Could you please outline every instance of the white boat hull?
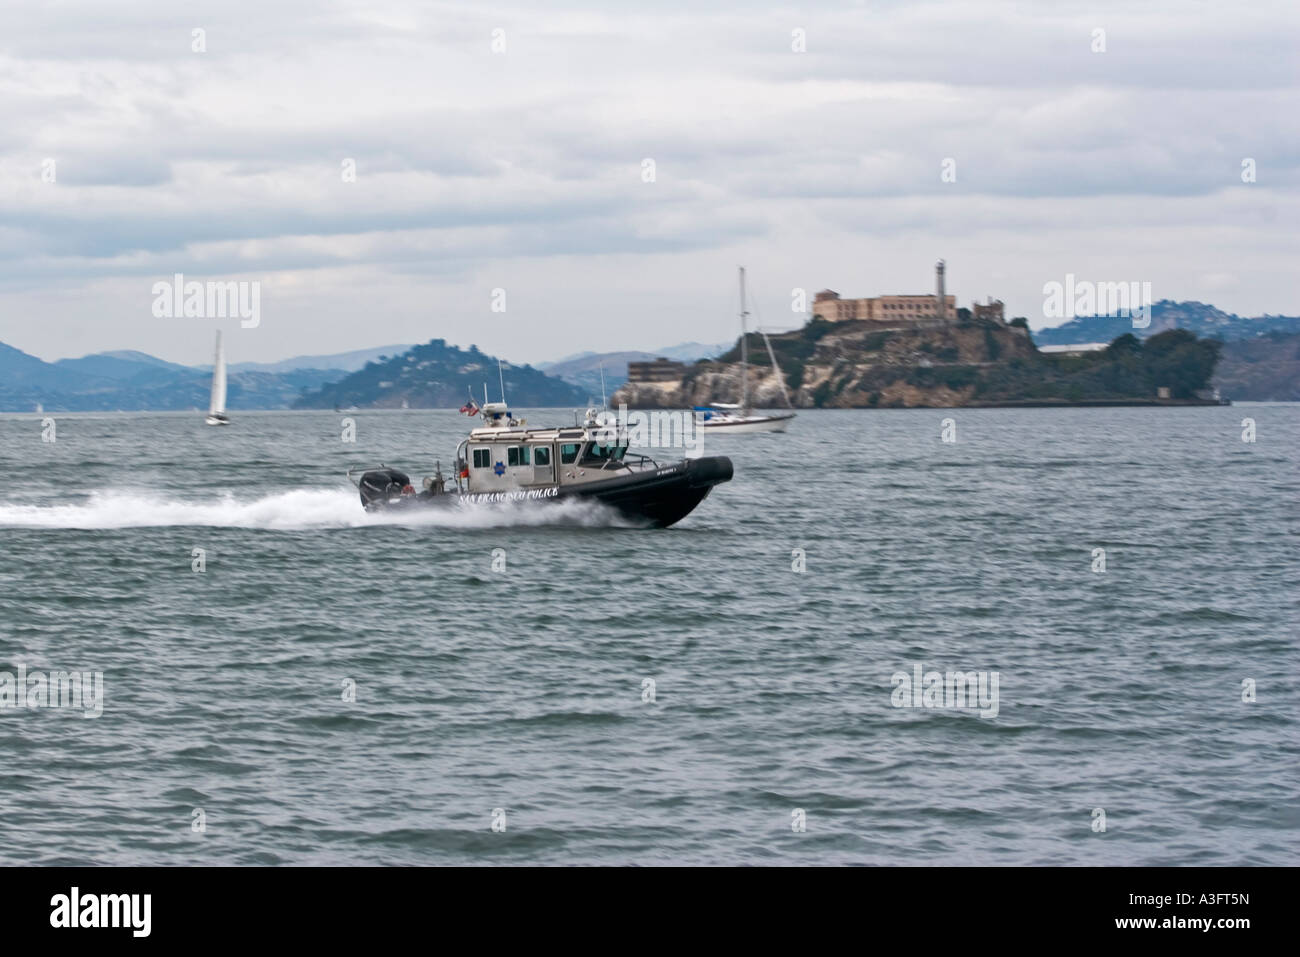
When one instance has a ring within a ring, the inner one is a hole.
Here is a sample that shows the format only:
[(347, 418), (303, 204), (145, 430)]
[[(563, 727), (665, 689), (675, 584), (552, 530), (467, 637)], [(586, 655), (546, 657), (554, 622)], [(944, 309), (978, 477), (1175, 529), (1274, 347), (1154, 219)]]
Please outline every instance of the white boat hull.
[(205, 419), (205, 424), (211, 426), (215, 426), (230, 425), (230, 420), (224, 416), (208, 415)]
[(710, 434), (743, 434), (767, 432), (785, 432), (790, 422), (796, 416), (792, 413), (783, 415), (767, 416), (757, 416), (705, 421), (700, 426)]

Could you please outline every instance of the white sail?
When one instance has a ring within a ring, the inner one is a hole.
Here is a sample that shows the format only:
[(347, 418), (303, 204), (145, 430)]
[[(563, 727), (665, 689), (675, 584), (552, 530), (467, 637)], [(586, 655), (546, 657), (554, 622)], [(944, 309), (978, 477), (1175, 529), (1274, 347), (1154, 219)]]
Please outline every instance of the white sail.
[(215, 358), (210, 403), (209, 414), (225, 412), (227, 388), (226, 365), (220, 330), (216, 334)]
[(787, 406), (790, 410), (794, 408), (790, 399), (788, 391), (785, 384), (784, 377), (781, 371), (769, 338), (766, 332), (760, 329), (760, 331), (765, 343), (774, 374), (780, 387)]
[(220, 330), (216, 334), (215, 357), (208, 418), (209, 424), (223, 423), (226, 419), (225, 412), (227, 389), (227, 375), (225, 358)]

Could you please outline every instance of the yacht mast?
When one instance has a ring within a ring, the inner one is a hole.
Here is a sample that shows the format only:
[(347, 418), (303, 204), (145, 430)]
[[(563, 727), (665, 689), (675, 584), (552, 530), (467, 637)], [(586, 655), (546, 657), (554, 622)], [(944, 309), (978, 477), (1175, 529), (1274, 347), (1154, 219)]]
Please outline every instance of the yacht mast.
[(745, 269), (742, 265), (739, 270), (741, 338), (741, 377), (742, 381), (741, 400), (741, 408), (742, 414), (748, 414), (749, 409), (747, 375), (747, 337), (746, 320), (747, 314), (745, 299)]

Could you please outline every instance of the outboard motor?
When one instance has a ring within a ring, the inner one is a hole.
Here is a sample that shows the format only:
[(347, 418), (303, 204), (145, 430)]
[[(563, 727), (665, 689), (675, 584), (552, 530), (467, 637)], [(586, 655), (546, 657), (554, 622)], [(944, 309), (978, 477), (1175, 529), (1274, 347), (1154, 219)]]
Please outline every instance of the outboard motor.
[(406, 474), (394, 469), (386, 468), (364, 472), (358, 484), (362, 504), (368, 510), (386, 507), (391, 500), (400, 499), (404, 492), (410, 490), (410, 479)]

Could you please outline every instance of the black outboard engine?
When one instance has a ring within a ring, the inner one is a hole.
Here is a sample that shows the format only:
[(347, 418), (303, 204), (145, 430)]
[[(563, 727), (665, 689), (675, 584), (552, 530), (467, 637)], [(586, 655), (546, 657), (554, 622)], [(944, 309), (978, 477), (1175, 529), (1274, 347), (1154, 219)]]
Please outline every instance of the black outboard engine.
[(403, 494), (411, 492), (410, 479), (406, 474), (394, 469), (386, 468), (364, 472), (358, 484), (362, 504), (368, 510), (386, 507), (391, 500), (400, 500)]

